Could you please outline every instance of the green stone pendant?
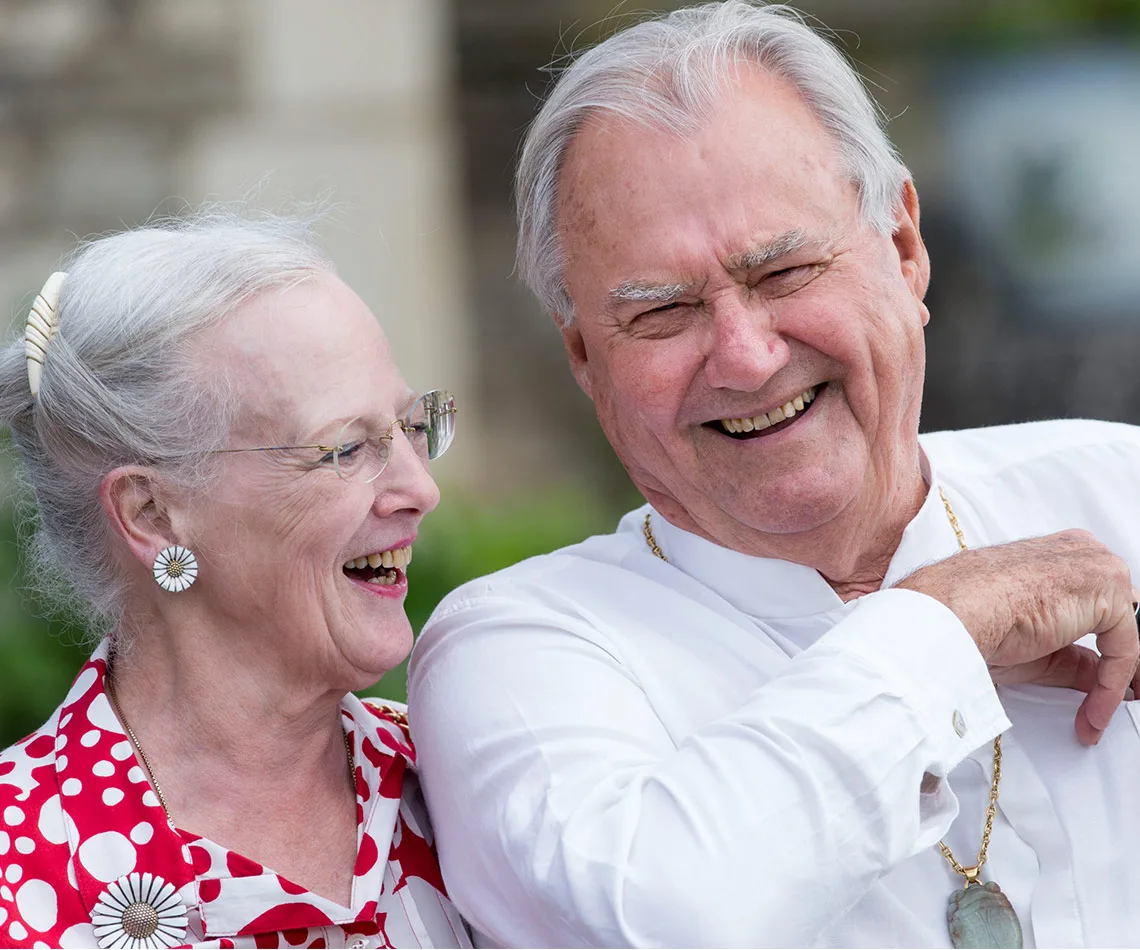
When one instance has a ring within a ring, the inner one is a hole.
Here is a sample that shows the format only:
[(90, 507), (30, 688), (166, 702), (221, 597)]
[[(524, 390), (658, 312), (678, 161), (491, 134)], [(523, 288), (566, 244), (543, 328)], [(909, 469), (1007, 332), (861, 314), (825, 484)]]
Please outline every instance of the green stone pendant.
[(995, 882), (982, 883), (972, 880), (963, 890), (955, 891), (950, 897), (947, 909), (947, 917), (952, 947), (959, 948), (1023, 948), (1023, 937), (1020, 922), (1010, 901)]

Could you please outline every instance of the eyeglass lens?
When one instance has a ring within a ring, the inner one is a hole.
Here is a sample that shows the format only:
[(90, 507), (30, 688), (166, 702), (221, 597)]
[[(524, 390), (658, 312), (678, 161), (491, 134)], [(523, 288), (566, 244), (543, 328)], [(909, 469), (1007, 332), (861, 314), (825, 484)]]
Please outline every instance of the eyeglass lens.
[(344, 479), (371, 481), (380, 475), (390, 460), (395, 429), (400, 427), (418, 455), (425, 460), (437, 459), (447, 450), (454, 438), (456, 409), (453, 397), (443, 390), (433, 390), (420, 397), (406, 417), (393, 423), (385, 437), (364, 440), (352, 434), (357, 422), (347, 424), (336, 441), (340, 448), (334, 452), (333, 459), (337, 474)]

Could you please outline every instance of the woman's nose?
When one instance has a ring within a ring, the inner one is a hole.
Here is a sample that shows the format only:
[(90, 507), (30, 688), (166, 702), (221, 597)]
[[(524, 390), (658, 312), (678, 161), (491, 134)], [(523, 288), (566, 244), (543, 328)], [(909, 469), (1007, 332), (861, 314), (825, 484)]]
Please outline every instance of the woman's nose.
[(440, 499), (439, 489), (430, 472), (427, 461), (417, 452), (402, 427), (395, 426), (389, 448), (390, 455), (387, 465), (374, 483), (377, 489), (374, 505), (377, 514), (387, 515), (399, 510), (415, 510), (424, 515), (436, 507)]

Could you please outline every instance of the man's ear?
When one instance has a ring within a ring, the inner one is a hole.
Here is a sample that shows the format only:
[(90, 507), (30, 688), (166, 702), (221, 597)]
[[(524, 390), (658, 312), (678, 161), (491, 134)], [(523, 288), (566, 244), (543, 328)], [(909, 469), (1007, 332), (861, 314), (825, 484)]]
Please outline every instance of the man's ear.
[(592, 399), (592, 390), (588, 362), (588, 355), (582, 335), (574, 324), (564, 326), (560, 324), (563, 341), (568, 357), (572, 372), (579, 386), (586, 395)]
[(169, 513), (162, 500), (163, 484), (153, 469), (135, 465), (127, 465), (115, 469), (104, 476), (100, 488), (100, 503), (113, 529), (136, 559), (149, 568), (158, 552), (179, 541), (174, 538)]
[(924, 327), (929, 319), (929, 312), (923, 302), (930, 280), (930, 263), (928, 253), (920, 233), (919, 222), (920, 218), (919, 201), (913, 182), (909, 178), (904, 184), (896, 215), (893, 239), (903, 276), (920, 308)]

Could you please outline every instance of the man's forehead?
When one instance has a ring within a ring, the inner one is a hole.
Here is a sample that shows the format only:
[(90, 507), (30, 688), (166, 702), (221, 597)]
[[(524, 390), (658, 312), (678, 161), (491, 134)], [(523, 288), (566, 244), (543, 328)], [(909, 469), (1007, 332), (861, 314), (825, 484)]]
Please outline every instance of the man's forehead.
[[(770, 237), (756, 238), (738, 249), (731, 250), (718, 262), (729, 272), (745, 272), (776, 264), (790, 256), (805, 251), (824, 251), (834, 242), (831, 234), (814, 234), (803, 228), (794, 228)], [(661, 302), (698, 292), (707, 278), (703, 275), (670, 275), (625, 276), (607, 290), (607, 298), (614, 305), (630, 302)]]

